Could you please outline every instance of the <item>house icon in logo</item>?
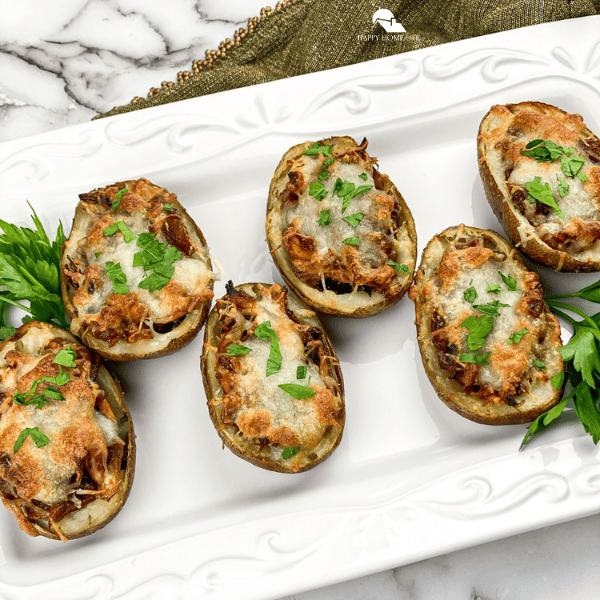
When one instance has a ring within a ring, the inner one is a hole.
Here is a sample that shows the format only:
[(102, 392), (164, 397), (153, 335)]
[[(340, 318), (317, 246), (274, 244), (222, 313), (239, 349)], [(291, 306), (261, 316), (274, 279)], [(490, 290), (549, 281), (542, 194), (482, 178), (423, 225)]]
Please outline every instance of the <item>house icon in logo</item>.
[(402, 24), (396, 20), (393, 14), (390, 10), (386, 9), (378, 9), (374, 14), (372, 18), (372, 24), (379, 23), (387, 33), (398, 33), (406, 31)]

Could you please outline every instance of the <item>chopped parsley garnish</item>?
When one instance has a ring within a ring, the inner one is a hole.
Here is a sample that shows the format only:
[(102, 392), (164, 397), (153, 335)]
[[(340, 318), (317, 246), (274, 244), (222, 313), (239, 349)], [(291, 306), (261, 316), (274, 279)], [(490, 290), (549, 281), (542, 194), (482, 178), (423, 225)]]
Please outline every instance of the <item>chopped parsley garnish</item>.
[(311, 387), (304, 386), (297, 384), (292, 383), (288, 384), (280, 384), (278, 387), (296, 399), (305, 399), (313, 397), (316, 393)]
[(585, 162), (585, 159), (581, 157), (576, 157), (563, 156), (561, 159), (561, 168), (564, 174), (568, 177), (574, 178), (580, 171), (582, 167)]
[(517, 284), (516, 280), (511, 276), (509, 275), (507, 276), (500, 272), (499, 273), (503, 281), (507, 287), (508, 291), (518, 291)]
[(324, 162), (322, 166), (322, 168), (318, 176), (318, 180), (321, 181), (327, 179), (329, 175), (329, 170), (328, 172), (327, 167), (331, 165), (334, 162), (335, 158), (333, 157), (328, 157)]
[(107, 277), (113, 282), (113, 292), (116, 294), (128, 294), (129, 290), (127, 286), (127, 281), (126, 276), (122, 270), (119, 262), (106, 261), (106, 271)]
[(536, 359), (533, 359), (533, 363), (538, 369), (543, 371), (547, 370), (547, 368), (545, 364), (543, 362)]
[(245, 355), (252, 351), (251, 349), (245, 346), (232, 343), (228, 345), (225, 353), (222, 353), (226, 356), (232, 356)]
[(562, 178), (557, 175), (557, 179), (559, 183), (557, 190), (561, 197), (565, 197), (569, 192), (570, 187), (569, 186), (564, 178)]
[(320, 183), (321, 182), (311, 181), (309, 188), (309, 195), (320, 201), (321, 201), (326, 197), (328, 192), (325, 188), (324, 184)]
[(564, 148), (549, 140), (536, 139), (530, 142), (526, 146), (526, 150), (521, 150), (522, 155), (533, 157), (539, 162), (547, 161), (552, 162), (565, 155), (569, 156), (574, 153), (574, 148)]
[(486, 360), (492, 352), (488, 352), (484, 354), (462, 353), (459, 358), (460, 361), (464, 363), (482, 364), (486, 365), (490, 363)]
[(133, 241), (136, 237), (131, 230), (127, 226), (124, 221), (118, 221), (111, 226), (104, 229), (102, 233), (106, 236), (110, 236), (114, 234), (118, 231), (122, 233), (126, 243)]
[(354, 213), (354, 214), (344, 217), (341, 219), (351, 225), (352, 227), (356, 228), (363, 218), (364, 217), (364, 213)]
[(515, 332), (510, 335), (508, 339), (508, 342), (512, 344), (519, 344), (522, 339), (529, 331), (526, 327), (518, 332)]
[(115, 196), (116, 200), (112, 203), (111, 208), (115, 210), (119, 208), (121, 201), (122, 198), (124, 194), (130, 191), (130, 188), (123, 188), (118, 191)]
[(331, 156), (331, 149), (333, 148), (333, 144), (329, 145), (320, 145), (317, 141), (313, 146), (303, 151), (303, 155), (316, 155), (321, 154), (328, 157)]
[(360, 173), (358, 177), (364, 181), (367, 181), (368, 177), (369, 176), (365, 173)]
[(53, 361), (53, 363), (66, 367), (76, 367), (75, 361), (76, 355), (76, 351), (69, 344), (67, 347), (60, 350)]
[(465, 328), (469, 329), (468, 341), (468, 346), (471, 351), (477, 350), (481, 348), (485, 345), (485, 338), (492, 330), (494, 323), (494, 318), (490, 315), (485, 314), (479, 317), (472, 315), (463, 321), (460, 325)]
[(283, 450), (282, 454), (282, 458), (284, 459), (288, 459), (292, 457), (300, 451), (300, 447), (288, 447)]
[(172, 203), (165, 203), (162, 208), (163, 208), (163, 210), (172, 212), (173, 210)]
[(328, 209), (326, 210), (321, 210), (320, 213), (320, 217), (318, 221), (318, 224), (322, 226), (327, 226), (330, 222), (331, 219), (330, 214), (330, 210)]
[(166, 242), (162, 243), (156, 239), (156, 234), (153, 234), (144, 232), (139, 235), (137, 241), (137, 246), (143, 250), (136, 253), (133, 258), (133, 266), (139, 266), (143, 267), (145, 272), (153, 271), (150, 275), (140, 282), (139, 287), (147, 289), (151, 292), (162, 289), (171, 279), (175, 270), (171, 263), (182, 259), (182, 254), (178, 249), (173, 246), (169, 246)]
[(31, 437), (38, 448), (44, 446), (50, 442), (49, 438), (39, 431), (38, 426), (33, 428), (26, 428), (22, 430), (14, 445), (13, 452), (15, 455), (29, 435)]
[(488, 315), (495, 316), (499, 316), (499, 311), (497, 310), (501, 307), (507, 307), (511, 305), (502, 303), (497, 300), (492, 302), (485, 305), (473, 305), (473, 308)]
[(278, 339), (275, 331), (271, 327), (270, 321), (265, 321), (258, 326), (254, 331), (255, 335), (264, 341), (270, 341), (271, 344), (269, 357), (267, 361), (266, 374), (267, 377), (277, 372), (281, 369), (282, 361), (282, 356), (280, 351)]
[(349, 245), (359, 246), (359, 238), (357, 237), (350, 237), (343, 240), (343, 243)]
[(306, 378), (307, 374), (307, 366), (305, 365), (298, 365), (296, 375), (297, 379), (302, 379)]
[(498, 294), (502, 292), (502, 287), (498, 284), (493, 284), (489, 283), (487, 287), (487, 292), (490, 293)]
[(410, 270), (407, 264), (400, 264), (390, 259), (391, 260), (388, 260), (386, 264), (394, 267), (395, 270), (399, 273), (410, 273)]
[(342, 181), (339, 177), (334, 185), (333, 194), (336, 194), (343, 199), (342, 208), (342, 213), (346, 210), (353, 198), (369, 190), (374, 186), (370, 185), (361, 185), (356, 188), (353, 182)]
[(464, 293), (464, 300), (471, 304), (475, 301), (478, 296), (476, 289), (472, 286), (471, 285)]
[(525, 187), (530, 196), (530, 202), (534, 202), (536, 200), (552, 208), (557, 215), (564, 220), (565, 218), (554, 197), (551, 189), (549, 183), (541, 184), (541, 177), (536, 176), (532, 182), (525, 183)]

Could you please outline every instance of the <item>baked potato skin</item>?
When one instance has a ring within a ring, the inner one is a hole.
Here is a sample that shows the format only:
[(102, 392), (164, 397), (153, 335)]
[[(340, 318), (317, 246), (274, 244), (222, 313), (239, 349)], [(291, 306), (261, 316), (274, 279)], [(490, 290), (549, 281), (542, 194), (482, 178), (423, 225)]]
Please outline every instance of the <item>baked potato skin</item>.
[[(387, 175), (381, 174), (376, 168), (372, 168), (375, 188), (393, 196), (398, 204), (398, 231), (395, 238), (400, 238), (400, 229), (405, 230), (410, 243), (410, 250), (402, 260), (409, 268), (409, 273), (402, 277), (402, 284), (395, 294), (386, 297), (375, 293), (371, 299), (365, 292), (359, 300), (349, 299), (349, 294), (339, 295), (332, 291), (320, 291), (297, 276), (288, 252), (282, 245), (283, 230), (285, 226), (281, 219), (282, 205), (280, 197), (288, 182), (291, 162), (301, 157), (304, 151), (310, 148), (315, 142), (307, 141), (292, 147), (285, 152), (276, 169), (270, 185), (267, 204), (266, 237), (272, 257), (282, 277), (291, 290), (309, 306), (320, 313), (353, 318), (364, 318), (386, 310), (402, 298), (410, 286), (416, 265), (417, 237), (414, 221), (412, 214), (402, 195)], [(339, 154), (359, 145), (350, 136), (336, 136), (319, 141), (318, 144), (325, 146), (333, 144), (332, 155)]]
[[(100, 389), (104, 391), (106, 399), (117, 420), (119, 435), (126, 444), (121, 470), (121, 477), (117, 493), (107, 501), (98, 499), (76, 511), (69, 513), (56, 523), (62, 534), (60, 536), (46, 519), (30, 520), (30, 529), (25, 531), (32, 536), (40, 535), (49, 539), (63, 541), (72, 540), (88, 536), (103, 528), (114, 519), (123, 507), (129, 495), (135, 475), (136, 451), (135, 436), (132, 420), (119, 382), (100, 361), (96, 381)], [(73, 344), (81, 343), (71, 333), (53, 325), (32, 321), (20, 327), (14, 335), (0, 343), (0, 351), (8, 344), (20, 339), (30, 330), (40, 327), (48, 328), (53, 331), (57, 338), (62, 338)], [(15, 514), (20, 514), (23, 510), (16, 501), (6, 497), (0, 485), (0, 494), (6, 507)]]
[[(288, 292), (288, 307), (301, 324), (321, 329), (323, 343), (329, 357), (329, 364), (334, 384), (334, 393), (340, 404), (336, 418), (338, 425), (328, 427), (318, 446), (309, 452), (302, 450), (290, 458), (273, 458), (270, 452), (255, 442), (244, 437), (235, 423), (225, 422), (224, 415), (225, 409), (223, 401), (224, 391), (217, 377), (218, 351), (221, 330), (219, 322), (218, 301), (209, 314), (205, 327), (203, 351), (201, 358), (201, 369), (210, 417), (216, 430), (224, 445), (236, 456), (258, 467), (271, 471), (290, 474), (301, 473), (312, 469), (329, 457), (338, 446), (341, 440), (345, 423), (344, 386), (341, 369), (331, 341), (313, 311), (308, 310), (304, 304)], [(271, 284), (259, 283), (247, 283), (238, 285), (235, 289), (256, 298), (260, 296), (262, 290), (272, 288)], [(230, 294), (226, 294), (222, 300), (227, 299)]]
[(504, 172), (493, 165), (490, 159), (490, 148), (486, 143), (486, 136), (496, 128), (504, 127), (495, 112), (502, 108), (513, 112), (528, 111), (554, 118), (562, 123), (566, 123), (573, 131), (580, 131), (580, 140), (585, 141), (594, 140), (597, 149), (600, 149), (600, 141), (585, 125), (580, 115), (572, 115), (561, 109), (545, 103), (532, 101), (498, 107), (492, 107), (482, 120), (478, 130), (477, 153), (480, 176), (487, 199), (494, 213), (508, 237), (518, 249), (538, 264), (550, 267), (558, 271), (571, 272), (595, 272), (600, 270), (600, 254), (596, 250), (592, 256), (578, 257), (576, 253), (563, 251), (553, 247), (540, 238), (533, 226), (514, 204)]
[[(191, 312), (186, 315), (176, 329), (175, 335), (166, 336), (157, 343), (149, 344), (142, 340), (129, 343), (121, 339), (113, 346), (94, 335), (90, 328), (85, 327), (72, 331), (87, 347), (92, 349), (103, 358), (114, 361), (123, 362), (139, 359), (157, 358), (171, 354), (186, 346), (195, 338), (205, 321), (212, 302), (208, 299), (200, 304)], [(68, 259), (75, 254), (76, 243), (73, 239), (73, 233), (89, 219), (81, 201), (75, 209), (70, 238), (63, 244), (61, 258), (61, 292), (67, 315), (72, 322), (79, 314), (73, 302), (73, 287), (67, 274)], [(189, 233), (195, 238), (201, 249), (209, 249), (206, 240), (200, 228), (173, 194), (170, 199), (173, 209), (173, 213), (181, 216)], [(155, 192), (169, 194), (167, 190), (141, 179), (118, 182), (99, 191), (129, 188), (140, 182), (144, 182)], [(211, 266), (210, 259), (206, 258), (208, 265)]]
[(519, 398), (517, 406), (512, 406), (505, 402), (487, 401), (475, 394), (467, 393), (463, 385), (455, 380), (451, 372), (441, 367), (437, 348), (434, 342), (430, 283), (438, 280), (438, 269), (441, 257), (450, 244), (459, 239), (467, 243), (477, 239), (484, 240), (485, 247), (490, 248), (506, 257), (504, 263), (511, 262), (517, 272), (523, 273), (523, 279), (529, 281), (531, 289), (538, 289), (537, 276), (527, 269), (518, 253), (503, 237), (492, 231), (462, 225), (448, 228), (433, 238), (424, 249), (422, 259), (409, 294), (415, 305), (417, 338), (424, 369), (438, 397), (450, 408), (463, 417), (480, 424), (493, 425), (521, 424), (530, 422), (551, 408), (561, 400), (563, 390), (554, 388), (549, 379), (565, 368), (558, 349), (562, 344), (559, 324), (545, 302), (541, 305), (537, 304), (544, 329), (545, 359), (548, 376), (540, 397)]

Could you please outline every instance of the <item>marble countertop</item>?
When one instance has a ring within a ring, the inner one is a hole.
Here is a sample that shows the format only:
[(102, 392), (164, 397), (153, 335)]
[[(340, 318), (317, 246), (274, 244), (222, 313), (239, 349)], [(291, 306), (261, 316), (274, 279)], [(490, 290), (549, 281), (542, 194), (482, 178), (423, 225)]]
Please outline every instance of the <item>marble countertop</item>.
[[(258, 16), (265, 0), (197, 0), (172, 0), (168, 3), (155, 0), (73, 0), (69, 2), (30, 0), (0, 2), (0, 143), (89, 121), (95, 115), (129, 102), (135, 96), (145, 97), (150, 87), (159, 87), (163, 80), (174, 81), (178, 71), (189, 69), (193, 59), (203, 59), (206, 50), (215, 48), (251, 17)], [(295, 600), (344, 600), (353, 599), (406, 600), (455, 599), (468, 600), (524, 600), (595, 599), (600, 597), (600, 514), (473, 547), (318, 590), (296, 594)]]

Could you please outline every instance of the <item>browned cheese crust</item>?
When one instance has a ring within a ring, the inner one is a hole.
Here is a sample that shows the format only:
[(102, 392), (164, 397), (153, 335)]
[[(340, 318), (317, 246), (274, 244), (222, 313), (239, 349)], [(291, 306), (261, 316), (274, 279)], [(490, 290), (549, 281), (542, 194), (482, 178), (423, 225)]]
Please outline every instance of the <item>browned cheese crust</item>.
[(348, 317), (364, 317), (378, 313), (396, 303), (405, 293), (410, 285), (416, 262), (416, 232), (412, 215), (402, 196), (387, 175), (383, 175), (376, 169), (377, 161), (366, 152), (367, 140), (358, 145), (355, 140), (346, 136), (299, 144), (289, 149), (284, 155), (275, 171), (270, 187), (267, 207), (266, 236), (275, 263), (287, 284), (306, 303), (319, 312)]
[[(61, 285), (64, 304), (71, 321), (71, 331), (103, 357), (119, 361), (162, 356), (173, 352), (190, 342), (198, 332), (207, 315), (213, 295), (212, 289), (214, 276), (206, 242), (200, 229), (187, 213), (174, 194), (143, 179), (120, 182), (80, 195), (70, 236), (63, 248), (61, 263)], [(155, 270), (149, 263), (152, 257), (162, 258), (162, 262)], [(119, 275), (126, 288), (116, 286), (115, 280)], [(123, 273), (114, 275), (115, 268)], [(153, 236), (152, 246), (147, 245)]]
[[(340, 442), (345, 422), (345, 412), (342, 375), (334, 349), (315, 314), (282, 286), (254, 283), (235, 286), (230, 282), (225, 296), (217, 301), (207, 320), (201, 365), (211, 419), (224, 444), (236, 455), (262, 468), (285, 473), (299, 473), (312, 468), (327, 458)], [(281, 366), (274, 372), (269, 372), (274, 343), (281, 354)], [(305, 394), (300, 398), (279, 387), (289, 384), (302, 387)], [(259, 335), (257, 327), (268, 327), (274, 332), (275, 339)], [(243, 355), (232, 353), (237, 345), (245, 348)]]
[[(107, 524), (119, 512), (126, 500), (133, 480), (135, 461), (135, 443), (131, 419), (120, 387), (95, 354), (83, 346), (69, 333), (46, 323), (31, 322), (18, 329), (16, 334), (0, 344), (0, 493), (3, 503), (15, 516), (21, 529), (32, 536), (43, 536), (64, 541), (89, 535)], [(64, 356), (71, 357), (64, 365)]]
[[(538, 263), (564, 271), (598, 271), (600, 267), (600, 141), (587, 127), (580, 114), (570, 114), (556, 107), (539, 102), (521, 102), (523, 103), (493, 106), (480, 125), (478, 139), (478, 154), (480, 174), (488, 200), (509, 238), (520, 250)], [(550, 205), (531, 195), (528, 186), (538, 178), (558, 206), (564, 218)], [(523, 154), (546, 146), (545, 140), (561, 148), (553, 148), (552, 160), (542, 160)]]
[(494, 425), (514, 424), (530, 422), (556, 404), (561, 398), (562, 390), (554, 387), (550, 380), (565, 369), (559, 350), (561, 342), (559, 325), (543, 298), (541, 287), (537, 274), (528, 270), (518, 254), (503, 237), (491, 231), (461, 225), (449, 228), (434, 237), (425, 248), (409, 297), (415, 302), (418, 342), (425, 370), (437, 394), (448, 406), (461, 415), (476, 422)]

